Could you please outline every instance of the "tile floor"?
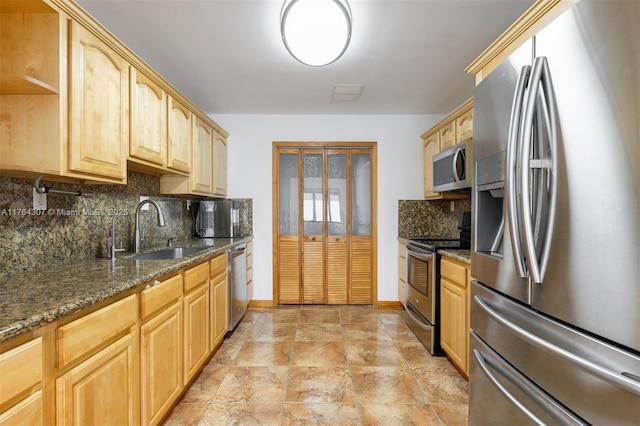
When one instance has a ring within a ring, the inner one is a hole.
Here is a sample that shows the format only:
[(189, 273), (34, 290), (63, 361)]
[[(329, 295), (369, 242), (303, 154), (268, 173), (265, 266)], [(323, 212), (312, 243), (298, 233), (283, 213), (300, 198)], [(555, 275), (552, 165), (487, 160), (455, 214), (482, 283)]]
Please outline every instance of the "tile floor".
[(401, 310), (377, 310), (367, 306), (312, 306), (304, 305), (249, 310), (234, 331), (224, 342), (166, 421), (165, 425), (402, 425), (466, 425), (468, 397), (466, 381), (444, 357), (431, 357), (404, 322)]

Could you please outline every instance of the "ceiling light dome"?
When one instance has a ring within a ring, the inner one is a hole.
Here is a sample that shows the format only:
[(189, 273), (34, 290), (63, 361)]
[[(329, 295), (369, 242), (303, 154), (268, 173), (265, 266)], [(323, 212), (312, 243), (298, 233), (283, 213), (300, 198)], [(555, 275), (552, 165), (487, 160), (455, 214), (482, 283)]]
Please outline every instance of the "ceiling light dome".
[(347, 0), (285, 0), (281, 12), (280, 22), (282, 39), (286, 48), (293, 57), (304, 64), (312, 66), (322, 66), (330, 64), (340, 58), (346, 50), (349, 44), (351, 36), (351, 11)]

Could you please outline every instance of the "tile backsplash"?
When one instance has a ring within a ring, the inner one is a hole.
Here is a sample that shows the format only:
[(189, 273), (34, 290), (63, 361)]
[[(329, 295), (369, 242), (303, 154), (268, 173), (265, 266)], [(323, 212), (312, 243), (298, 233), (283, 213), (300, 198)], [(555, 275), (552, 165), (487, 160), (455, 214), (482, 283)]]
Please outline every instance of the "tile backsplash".
[[(159, 177), (129, 171), (127, 185), (76, 185), (45, 181), (40, 184), (57, 190), (74, 191), (80, 189), (86, 193), (93, 193), (93, 197), (77, 196), (52, 193), (47, 194), (47, 210), (33, 214), (33, 180), (0, 177), (0, 277), (12, 272), (41, 268), (54, 263), (66, 263), (96, 257), (106, 257), (106, 239), (114, 217), (116, 225), (116, 242), (119, 248), (121, 242), (128, 251), (132, 251), (136, 207), (140, 196), (148, 196), (159, 204), (167, 225), (161, 228), (157, 225), (155, 208), (149, 204), (149, 210), (140, 212), (140, 228), (145, 234), (143, 248), (165, 244), (170, 237), (177, 241), (189, 239), (193, 233), (197, 203), (202, 197), (179, 197), (160, 195), (159, 190)], [(243, 235), (252, 235), (252, 199), (240, 199), (240, 218)], [(191, 201), (191, 209), (187, 210), (187, 201)]]
[[(402, 238), (439, 237), (443, 237), (458, 238), (459, 234), (458, 227), (458, 222), (460, 213), (471, 210), (471, 202), (468, 198), (454, 201), (444, 200), (399, 200), (398, 205), (398, 236)], [(453, 203), (454, 208), (451, 212), (451, 203)]]

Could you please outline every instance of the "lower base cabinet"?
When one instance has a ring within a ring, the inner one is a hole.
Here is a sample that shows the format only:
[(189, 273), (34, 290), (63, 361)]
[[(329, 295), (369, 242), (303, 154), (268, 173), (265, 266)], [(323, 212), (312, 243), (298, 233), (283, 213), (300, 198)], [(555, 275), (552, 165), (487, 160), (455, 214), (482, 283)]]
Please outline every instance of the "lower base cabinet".
[(467, 377), (469, 372), (468, 366), (469, 336), (469, 268), (464, 263), (444, 257), (441, 260), (441, 335), (441, 346), (453, 364)]
[(154, 425), (159, 423), (170, 410), (182, 392), (182, 306), (179, 300), (158, 315), (141, 326), (141, 416), (142, 424)]
[(35, 337), (25, 342), (26, 336), (0, 344), (0, 425), (154, 425), (161, 423), (185, 391), (185, 387), (195, 377), (224, 339), (228, 325), (228, 297), (227, 254), (223, 253), (199, 265), (178, 272), (162, 281), (155, 281), (138, 293), (127, 295), (85, 315), (63, 318), (30, 333)]
[(137, 331), (126, 335), (61, 376), (57, 380), (56, 386), (57, 396), (57, 412), (57, 425), (134, 425), (139, 423), (138, 400), (138, 358)]

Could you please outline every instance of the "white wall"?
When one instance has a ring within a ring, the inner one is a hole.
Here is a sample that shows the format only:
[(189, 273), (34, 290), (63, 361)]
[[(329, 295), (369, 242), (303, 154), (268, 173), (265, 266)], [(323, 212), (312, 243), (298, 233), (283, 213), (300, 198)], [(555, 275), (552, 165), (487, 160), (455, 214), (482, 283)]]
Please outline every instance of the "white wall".
[(228, 141), (228, 198), (253, 198), (254, 264), (254, 300), (273, 300), (272, 241), (272, 141), (377, 141), (378, 178), (378, 301), (397, 301), (397, 208), (399, 199), (423, 199), (423, 160), (421, 135), (444, 116), (410, 115), (378, 115), (372, 116), (350, 115), (211, 115), (213, 119), (230, 134)]

